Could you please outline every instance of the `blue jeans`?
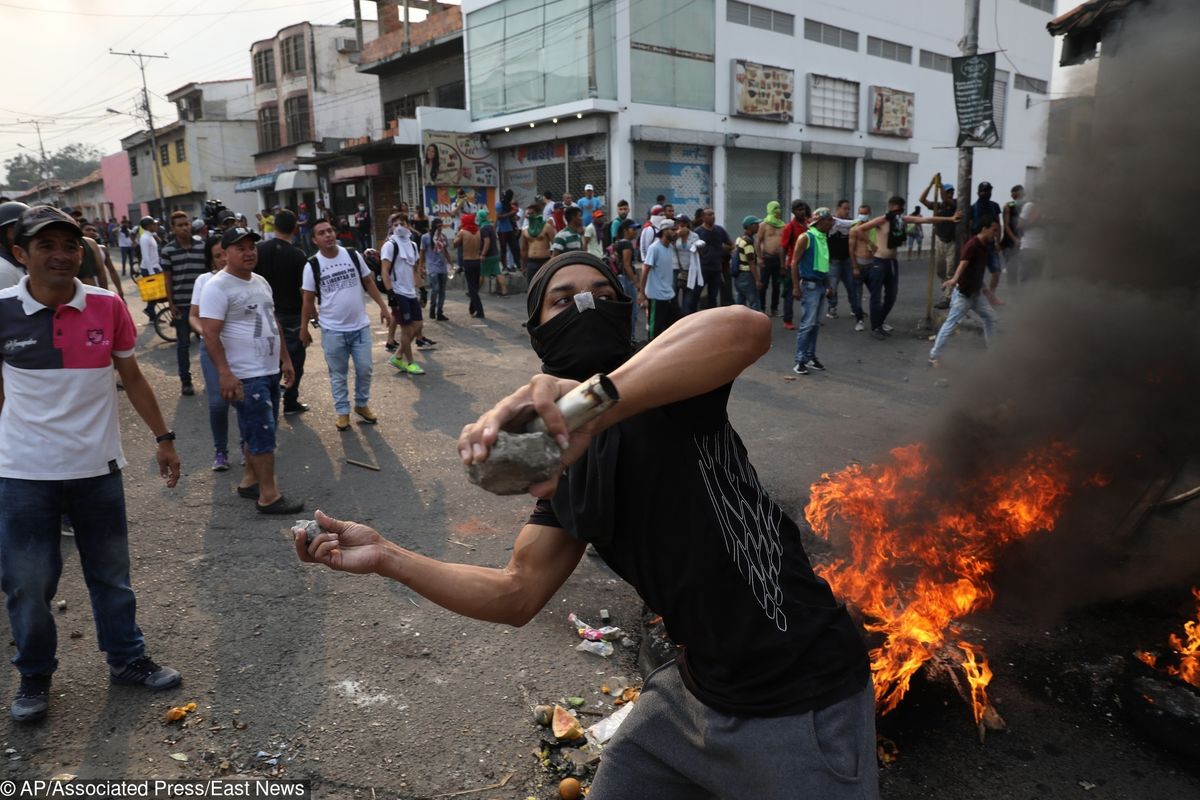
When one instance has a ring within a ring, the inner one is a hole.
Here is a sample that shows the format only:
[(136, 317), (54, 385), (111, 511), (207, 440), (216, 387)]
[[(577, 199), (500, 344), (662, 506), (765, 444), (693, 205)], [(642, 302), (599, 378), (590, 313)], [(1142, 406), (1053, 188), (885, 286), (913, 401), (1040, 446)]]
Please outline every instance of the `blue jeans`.
[(176, 335), (176, 350), (178, 374), (182, 384), (189, 386), (192, 382), (190, 370), (190, 342), (193, 333), (188, 322), (188, 317), (190, 310), (190, 305), (176, 305), (179, 315), (173, 322)]
[(858, 321), (863, 318), (861, 303), (862, 285), (861, 279), (854, 277), (852, 259), (830, 259), (830, 286), (829, 309), (832, 312), (836, 311), (838, 303), (838, 291), (839, 283), (845, 287), (852, 314)]
[(797, 338), (795, 362), (805, 364), (816, 356), (816, 347), (819, 330), (820, 310), (824, 303), (826, 287), (824, 282), (802, 279), (800, 283), (801, 291), (801, 318), (797, 330)]
[(985, 340), (989, 344), (995, 333), (996, 321), (990, 303), (982, 290), (970, 297), (964, 295), (955, 287), (951, 297), (951, 304), (948, 316), (938, 332), (937, 337), (929, 355), (931, 361), (938, 358), (949, 337), (968, 312), (973, 310), (983, 320)]
[(202, 342), (199, 348), (199, 362), (205, 382), (205, 388), (208, 404), (210, 429), (213, 437), (214, 451), (222, 453), (228, 453), (228, 413), (230, 405), (220, 394), (219, 379), (218, 371), (209, 357), (205, 347)]
[(261, 455), (274, 452), (276, 448), (276, 430), (280, 399), (280, 373), (262, 376), (241, 380), (243, 399), (234, 403), (237, 414), (239, 429), (243, 444), (247, 452), (252, 455)]
[(753, 274), (747, 271), (745, 272), (739, 271), (735, 280), (736, 299), (735, 303), (739, 305), (745, 305), (757, 311), (762, 311), (759, 290), (755, 283)]
[(685, 306), (682, 314), (691, 314), (701, 309), (701, 295), (707, 292), (707, 298), (703, 305), (704, 309), (715, 308), (718, 304), (722, 281), (722, 273), (718, 271), (702, 271), (705, 286), (685, 291)]
[(122, 272), (125, 273), (128, 269), (132, 269), (133, 265), (133, 246), (125, 246), (120, 247), (122, 267)]
[(22, 676), (51, 675), (56, 669), (57, 632), (51, 606), (62, 571), (61, 520), (64, 515), (72, 522), (82, 571), (90, 595), (99, 648), (106, 653), (108, 664), (118, 668), (144, 655), (144, 638), (136, 623), (136, 597), (130, 585), (125, 499), (119, 470), (98, 477), (61, 481), (31, 481), (0, 477), (0, 583), (7, 597), (6, 605), (17, 650), (12, 661)]
[(353, 357), (355, 372), (355, 390), (354, 407), (368, 406), (372, 373), (371, 330), (369, 325), (352, 332), (335, 332), (322, 329), (322, 345), (327, 364), (336, 414), (347, 415), (351, 411), (348, 394), (348, 378), (349, 360)]
[(898, 262), (894, 259), (885, 259), (875, 258), (866, 275), (866, 281), (870, 296), (870, 316), (872, 331), (880, 330), (895, 303), (898, 289)]
[(785, 323), (790, 323), (793, 321), (794, 309), (794, 300), (792, 292), (792, 284), (790, 275), (787, 272), (787, 268), (784, 268), (784, 272), (781, 277), (780, 286), (783, 307), (782, 318)]
[(639, 310), (637, 299), (637, 287), (635, 282), (626, 275), (620, 275), (619, 280), (622, 290), (630, 299), (632, 303), (631, 314), (631, 324), (630, 333), (631, 339), (636, 340), (637, 324), (640, 308)]
[(448, 277), (447, 273), (432, 273), (428, 273), (429, 285), (429, 312), (430, 318), (435, 318), (440, 316), (444, 316), (444, 306)]

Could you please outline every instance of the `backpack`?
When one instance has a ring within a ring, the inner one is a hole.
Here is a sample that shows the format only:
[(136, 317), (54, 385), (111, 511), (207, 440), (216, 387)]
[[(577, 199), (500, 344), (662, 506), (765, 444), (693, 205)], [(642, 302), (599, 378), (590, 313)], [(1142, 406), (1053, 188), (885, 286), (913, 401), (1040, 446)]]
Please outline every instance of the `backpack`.
[[(321, 303), (320, 274), (320, 266), (318, 258), (319, 253), (314, 255), (308, 259), (308, 265), (312, 274), (317, 302)], [(352, 248), (344, 248), (350, 256), (352, 263), (358, 266), (367, 265), (370, 270), (370, 266), (356, 250)], [(382, 279), (380, 275), (374, 270), (371, 272), (376, 272), (375, 276), (376, 284), (381, 287)]]

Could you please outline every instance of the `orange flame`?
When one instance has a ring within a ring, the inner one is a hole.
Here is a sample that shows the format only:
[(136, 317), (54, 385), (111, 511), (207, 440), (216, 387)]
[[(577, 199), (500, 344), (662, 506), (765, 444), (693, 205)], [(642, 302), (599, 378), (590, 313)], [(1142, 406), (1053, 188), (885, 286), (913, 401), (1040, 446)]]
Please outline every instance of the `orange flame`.
[(1193, 686), (1200, 688), (1200, 587), (1195, 587), (1191, 590), (1197, 604), (1196, 619), (1185, 622), (1183, 626), (1183, 636), (1172, 634), (1167, 638), (1171, 648), (1178, 657), (1179, 666), (1167, 664), (1158, 667), (1158, 659), (1154, 654), (1144, 651), (1139, 651), (1135, 655), (1150, 667), (1159, 669), (1168, 674), (1179, 678)]
[[(971, 698), (975, 721), (977, 725), (982, 723), (983, 717), (988, 705), (986, 689), (993, 676), (992, 671), (982, 656), (982, 649), (961, 640), (957, 645), (965, 653), (965, 659), (962, 665), (966, 677), (971, 689)], [(978, 664), (976, 660), (977, 655), (981, 657)]]
[[(877, 704), (882, 714), (894, 710), (907, 691), (913, 674), (943, 646), (951, 622), (989, 605), (994, 595), (987, 581), (999, 552), (1010, 543), (1054, 527), (1068, 493), (1068, 462), (1072, 454), (1064, 445), (1051, 445), (1028, 454), (1016, 464), (984, 475), (944, 476), (921, 444), (894, 449), (889, 464), (866, 467), (852, 465), (813, 484), (805, 517), (815, 533), (828, 539), (836, 526), (848, 539), (850, 556), (816, 569), (838, 595), (861, 610), (869, 632), (882, 634), (882, 643), (870, 652)], [(974, 666), (979, 685), (972, 681), (972, 692), (986, 706), (986, 686), (992, 675), (984, 662)], [(930, 492), (930, 482), (947, 481), (949, 491)], [(982, 712), (976, 704), (977, 721)]]

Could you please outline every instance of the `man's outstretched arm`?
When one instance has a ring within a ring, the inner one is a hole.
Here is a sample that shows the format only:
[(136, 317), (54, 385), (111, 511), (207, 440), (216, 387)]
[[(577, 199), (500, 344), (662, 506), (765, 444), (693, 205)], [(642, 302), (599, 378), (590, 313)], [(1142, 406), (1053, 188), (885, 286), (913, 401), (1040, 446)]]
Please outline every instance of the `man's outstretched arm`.
[(304, 531), (293, 529), (295, 549), (301, 561), (324, 564), (336, 570), (359, 574), (377, 574), (402, 583), (428, 599), (457, 614), (495, 623), (520, 626), (531, 620), (570, 576), (583, 554), (587, 543), (572, 538), (559, 528), (530, 524), (524, 526), (517, 537), (509, 563), (501, 569), (440, 561), (411, 551), (385, 539), (374, 530), (362, 524), (336, 520), (318, 511), (315, 516), (324, 531), (307, 546)]

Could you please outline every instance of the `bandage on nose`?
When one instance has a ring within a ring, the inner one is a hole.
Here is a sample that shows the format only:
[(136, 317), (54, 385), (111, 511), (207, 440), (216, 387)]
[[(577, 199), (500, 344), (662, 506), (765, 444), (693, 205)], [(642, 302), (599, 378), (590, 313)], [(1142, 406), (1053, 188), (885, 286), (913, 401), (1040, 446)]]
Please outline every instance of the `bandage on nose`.
[(591, 309), (592, 311), (596, 308), (593, 295), (590, 291), (576, 294), (574, 300), (577, 310), (580, 312)]

